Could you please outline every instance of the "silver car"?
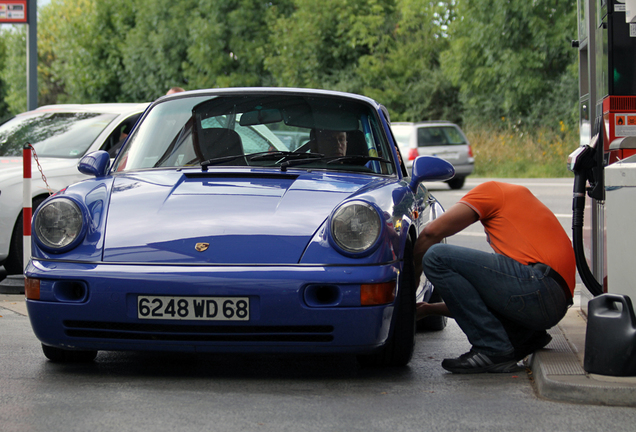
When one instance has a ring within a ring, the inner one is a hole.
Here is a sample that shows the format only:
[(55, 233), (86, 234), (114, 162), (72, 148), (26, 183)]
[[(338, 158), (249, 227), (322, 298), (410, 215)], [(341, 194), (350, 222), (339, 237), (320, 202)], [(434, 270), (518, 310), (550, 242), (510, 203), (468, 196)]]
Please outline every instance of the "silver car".
[(474, 157), (469, 141), (459, 126), (450, 122), (442, 121), (432, 122), (392, 122), (391, 127), (393, 132), (406, 166), (409, 171), (415, 158), (422, 155), (428, 155), (437, 156), (446, 160), (455, 167), (456, 176), (447, 182), (451, 189), (461, 189), (465, 183), (465, 178), (474, 171)]

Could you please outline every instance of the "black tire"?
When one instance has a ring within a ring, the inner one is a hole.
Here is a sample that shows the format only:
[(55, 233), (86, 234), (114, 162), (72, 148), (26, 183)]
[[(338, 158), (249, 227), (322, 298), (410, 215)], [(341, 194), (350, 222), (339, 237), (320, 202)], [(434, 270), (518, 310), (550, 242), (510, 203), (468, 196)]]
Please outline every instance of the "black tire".
[(389, 337), (383, 348), (378, 352), (368, 355), (358, 355), (358, 361), (364, 366), (401, 367), (407, 365), (411, 359), (414, 351), (415, 341), (415, 293), (412, 248), (411, 241), (407, 240), (404, 256), (404, 267), (399, 277), (398, 296), (396, 300), (393, 323), (389, 333)]
[[(447, 322), (448, 318), (445, 316), (429, 316), (417, 321), (417, 331), (439, 331), (443, 330), (447, 326)], [(434, 290), (428, 303), (434, 303), (443, 301), (438, 292)]]
[(97, 351), (87, 350), (67, 350), (42, 344), (42, 349), (44, 354), (50, 361), (58, 363), (83, 363), (92, 362), (97, 355)]
[[(9, 254), (3, 265), (8, 275), (22, 274), (24, 270), (23, 261), (23, 214), (21, 211), (14, 227), (11, 238)], [(34, 213), (37, 207), (47, 198), (39, 196), (34, 198), (32, 202), (32, 210)]]
[(450, 180), (447, 181), (447, 183), (451, 189), (455, 190), (457, 189), (461, 189), (464, 185), (465, 181), (465, 177), (455, 177)]

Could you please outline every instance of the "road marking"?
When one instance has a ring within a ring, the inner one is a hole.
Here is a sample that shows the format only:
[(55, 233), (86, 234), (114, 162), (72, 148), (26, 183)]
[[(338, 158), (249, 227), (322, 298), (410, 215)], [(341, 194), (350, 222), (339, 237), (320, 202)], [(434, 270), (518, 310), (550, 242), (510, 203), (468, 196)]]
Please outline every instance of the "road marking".
[(483, 233), (477, 232), (459, 232), (454, 235), (472, 236), (475, 237), (486, 237), (486, 234), (482, 232)]
[[(500, 181), (507, 183), (514, 184), (523, 185), (527, 187), (529, 186), (536, 187), (540, 186), (553, 187), (562, 186), (573, 187), (573, 180), (569, 181), (547, 183), (537, 182), (515, 181), (511, 181), (500, 179)], [(476, 186), (486, 181), (494, 180), (496, 179), (488, 179), (490, 180), (478, 181), (466, 181), (466, 185)]]

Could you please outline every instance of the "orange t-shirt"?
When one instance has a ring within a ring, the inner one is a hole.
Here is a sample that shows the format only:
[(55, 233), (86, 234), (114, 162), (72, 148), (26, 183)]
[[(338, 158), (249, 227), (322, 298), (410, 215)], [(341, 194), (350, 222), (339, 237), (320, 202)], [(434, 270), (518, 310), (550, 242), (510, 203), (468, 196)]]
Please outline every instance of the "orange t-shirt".
[(572, 244), (565, 231), (553, 213), (524, 186), (491, 181), (480, 184), (465, 195), (459, 202), (467, 205), (477, 213), (488, 237), (488, 241), (495, 252), (511, 258), (525, 265), (539, 262), (550, 266), (562, 276), (573, 294), (575, 283), (576, 262)]

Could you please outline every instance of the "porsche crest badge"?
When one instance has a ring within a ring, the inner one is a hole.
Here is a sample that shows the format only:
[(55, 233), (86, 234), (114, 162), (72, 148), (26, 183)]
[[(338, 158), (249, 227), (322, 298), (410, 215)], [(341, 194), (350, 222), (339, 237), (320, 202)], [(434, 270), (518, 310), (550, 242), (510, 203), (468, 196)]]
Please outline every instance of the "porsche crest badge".
[(195, 250), (199, 252), (202, 252), (208, 249), (209, 247), (209, 243), (205, 243), (201, 242), (202, 243), (197, 243), (195, 246)]

